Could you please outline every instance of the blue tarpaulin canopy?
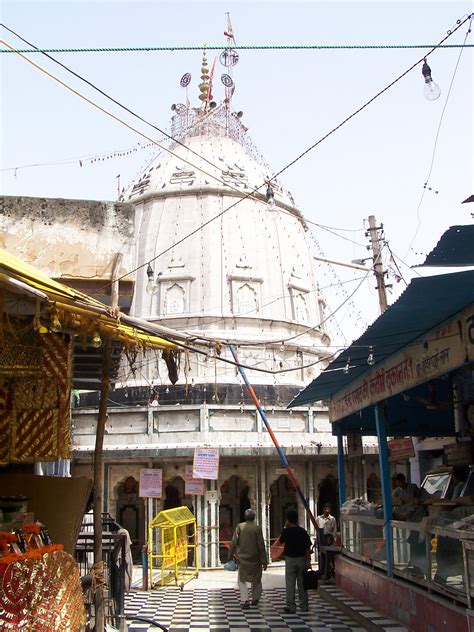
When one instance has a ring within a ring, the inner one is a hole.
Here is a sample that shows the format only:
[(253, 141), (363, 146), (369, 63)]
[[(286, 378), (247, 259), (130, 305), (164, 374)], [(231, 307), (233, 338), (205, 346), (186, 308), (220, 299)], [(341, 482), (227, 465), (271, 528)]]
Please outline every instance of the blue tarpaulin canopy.
[[(367, 362), (370, 347), (375, 359), (375, 366), (402, 349), (421, 336), (454, 316), (474, 302), (474, 271), (462, 272), (414, 279), (396, 302), (390, 307), (355, 341), (289, 404), (290, 408), (319, 401), (328, 401), (336, 393), (344, 389), (371, 369)], [(393, 436), (446, 436), (454, 434), (454, 419), (450, 381), (444, 377), (436, 379), (435, 387), (420, 384), (402, 394), (385, 399), (386, 417), (391, 427), (389, 434)], [(358, 432), (362, 434), (375, 434), (373, 415), (368, 408), (343, 418), (338, 424), (345, 432)], [(346, 373), (342, 370), (349, 363), (351, 369)]]
[(423, 264), (417, 267), (429, 266), (433, 267), (436, 266), (443, 267), (454, 266), (469, 266), (474, 265), (474, 225), (459, 225), (452, 226), (443, 234), (435, 247), (427, 256)]

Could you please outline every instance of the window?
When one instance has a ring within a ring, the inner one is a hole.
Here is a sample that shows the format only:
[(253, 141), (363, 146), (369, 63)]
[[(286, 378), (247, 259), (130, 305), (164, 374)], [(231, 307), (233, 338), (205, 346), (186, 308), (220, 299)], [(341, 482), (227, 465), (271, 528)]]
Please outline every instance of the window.
[(295, 320), (300, 323), (307, 323), (309, 319), (308, 310), (305, 297), (300, 293), (294, 297), (294, 313), (293, 315)]
[(164, 310), (165, 314), (180, 314), (184, 313), (185, 309), (185, 292), (183, 288), (179, 285), (175, 283), (170, 287), (166, 290), (166, 294), (164, 304)]
[(258, 313), (259, 309), (256, 293), (254, 289), (248, 284), (243, 284), (237, 291), (237, 307), (236, 312), (240, 314), (253, 314)]

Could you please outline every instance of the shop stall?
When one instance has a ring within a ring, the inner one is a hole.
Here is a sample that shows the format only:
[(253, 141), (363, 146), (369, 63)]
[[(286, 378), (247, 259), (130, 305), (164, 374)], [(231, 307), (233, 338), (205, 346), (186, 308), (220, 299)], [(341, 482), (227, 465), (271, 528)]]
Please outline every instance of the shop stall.
[[(146, 347), (175, 352), (176, 345), (131, 322), (113, 306), (109, 307), (94, 299), (50, 279), (31, 266), (0, 250), (0, 630), (75, 631), (85, 624), (85, 615), (78, 567), (72, 555), (92, 488), (91, 480), (35, 476), (31, 471), (34, 463), (63, 461), (70, 458), (71, 388), (100, 388), (103, 396), (97, 427), (94, 486), (96, 510), (100, 522), (102, 491), (102, 444), (109, 388), (118, 366), (122, 349), (135, 353)], [(96, 562), (101, 560), (101, 542), (98, 538), (94, 552)], [(98, 587), (96, 603), (101, 609), (102, 593)], [(97, 629), (105, 627), (98, 618)]]
[[(417, 609), (400, 607), (401, 602), (421, 604), (426, 597), (436, 592), (461, 607), (459, 630), (468, 629), (470, 614), (463, 606), (471, 607), (474, 539), (474, 506), (470, 473), (461, 481), (456, 480), (461, 465), (465, 471), (472, 462), (472, 411), (474, 407), (474, 271), (414, 279), (399, 300), (387, 310), (311, 384), (292, 401), (291, 407), (322, 400), (329, 401), (329, 412), (333, 430), (338, 439), (338, 465), (343, 553), (338, 560), (337, 582), (350, 592), (416, 629), (422, 629), (415, 620)], [(382, 493), (382, 505), (346, 498), (344, 437), (377, 435)], [(419, 493), (412, 493), (402, 481), (402, 493), (394, 492), (391, 476), (388, 437), (414, 439), (419, 442), (436, 438), (439, 457), (449, 467), (429, 472)], [(417, 594), (409, 595), (408, 583), (397, 584), (399, 578), (407, 581)], [(430, 611), (440, 613), (437, 601)], [(401, 590), (399, 599), (390, 598)]]

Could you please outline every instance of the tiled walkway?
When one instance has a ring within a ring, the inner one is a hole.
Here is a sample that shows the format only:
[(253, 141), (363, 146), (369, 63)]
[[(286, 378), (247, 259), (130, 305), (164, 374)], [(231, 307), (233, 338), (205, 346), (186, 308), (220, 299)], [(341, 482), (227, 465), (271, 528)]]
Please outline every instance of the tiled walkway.
[[(126, 596), (126, 614), (129, 621), (134, 615), (157, 621), (164, 625), (172, 632), (324, 632), (341, 631), (363, 632), (369, 630), (376, 632), (408, 632), (401, 624), (375, 611), (370, 607), (354, 599), (334, 585), (320, 583), (320, 591), (309, 591), (310, 608), (308, 613), (297, 611), (296, 615), (288, 615), (283, 612), (285, 606), (284, 565), (279, 563), (271, 565), (263, 575), (263, 594), (258, 606), (242, 611), (237, 584), (237, 573), (227, 572), (223, 570), (202, 570), (197, 577), (186, 583), (183, 591), (176, 587), (157, 588), (149, 592), (141, 591), (142, 573), (139, 567), (134, 569), (133, 591)], [(144, 623), (136, 623), (129, 625), (130, 632), (156, 632), (157, 628), (153, 628)]]
[(404, 627), (398, 622), (376, 611), (371, 607), (364, 603), (355, 599), (334, 585), (322, 585), (320, 588), (321, 593), (328, 602), (338, 606), (345, 613), (358, 621), (362, 625), (369, 630), (376, 630), (382, 632), (409, 632), (408, 628)]
[[(239, 594), (237, 588), (200, 588), (192, 589), (191, 584), (182, 592), (174, 586), (149, 592), (135, 592), (128, 594), (126, 602), (126, 614), (128, 619), (135, 615), (153, 619), (168, 627), (171, 632), (289, 632), (346, 632), (364, 632), (365, 628), (356, 623), (351, 617), (325, 601), (314, 591), (310, 592), (310, 608), (308, 613), (298, 612), (294, 615), (288, 615), (283, 612), (285, 604), (285, 591), (283, 587), (274, 587), (265, 591), (258, 606), (242, 611), (239, 601)], [(143, 623), (134, 623), (129, 626), (130, 632), (149, 631), (156, 630)]]

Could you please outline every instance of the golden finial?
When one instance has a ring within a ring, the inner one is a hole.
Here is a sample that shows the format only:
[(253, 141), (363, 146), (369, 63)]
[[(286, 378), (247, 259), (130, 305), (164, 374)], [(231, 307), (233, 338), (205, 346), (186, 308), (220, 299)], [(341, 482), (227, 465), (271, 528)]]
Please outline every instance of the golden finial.
[(209, 84), (210, 76), (208, 70), (208, 65), (207, 61), (206, 52), (203, 52), (203, 57), (201, 69), (201, 76), (202, 82), (198, 85), (200, 92), (199, 99), (204, 102), (208, 101), (209, 88)]

